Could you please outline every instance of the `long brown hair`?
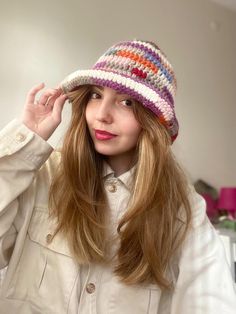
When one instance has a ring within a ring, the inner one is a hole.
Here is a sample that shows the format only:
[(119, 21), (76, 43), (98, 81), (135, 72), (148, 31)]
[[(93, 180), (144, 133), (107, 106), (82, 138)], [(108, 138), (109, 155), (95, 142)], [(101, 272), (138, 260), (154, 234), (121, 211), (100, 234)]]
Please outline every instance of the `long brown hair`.
[[(183, 242), (190, 224), (191, 216), (191, 210), (188, 198), (188, 182), (185, 174), (176, 160), (171, 150), (171, 139), (165, 128), (154, 114), (138, 103), (134, 107), (134, 113), (142, 128), (141, 134), (137, 146), (137, 161), (133, 181), (133, 186), (127, 210), (119, 223), (117, 231), (120, 243), (117, 253), (114, 268), (115, 274), (119, 276), (121, 281), (127, 284), (136, 284), (150, 282), (158, 284), (162, 289), (169, 289), (172, 285), (166, 274), (172, 258)], [(85, 117), (85, 110), (91, 87), (87, 86), (82, 86), (75, 91), (68, 93), (69, 98), (72, 103), (72, 116), (70, 125), (65, 136), (61, 153), (61, 160), (51, 185), (49, 196), (49, 207), (51, 215), (57, 218), (58, 222), (56, 232), (62, 232), (67, 239), (72, 252), (79, 264), (86, 264), (94, 262), (107, 262), (107, 230), (108, 206), (102, 177), (103, 157), (95, 151), (94, 147), (87, 128)]]

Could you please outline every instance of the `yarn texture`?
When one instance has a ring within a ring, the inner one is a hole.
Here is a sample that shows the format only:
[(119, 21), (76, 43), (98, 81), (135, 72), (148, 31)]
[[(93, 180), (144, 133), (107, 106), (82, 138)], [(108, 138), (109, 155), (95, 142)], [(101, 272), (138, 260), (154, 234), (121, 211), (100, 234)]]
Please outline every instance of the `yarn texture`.
[(177, 86), (175, 74), (172, 66), (165, 55), (155, 43), (148, 41), (134, 40), (130, 41), (119, 42), (108, 49), (98, 60), (90, 70), (77, 70), (66, 77), (62, 82), (61, 87), (65, 93), (76, 89), (78, 86), (88, 84), (112, 88), (122, 93), (128, 94), (154, 113), (159, 119), (161, 123), (165, 126), (169, 133), (173, 142), (177, 138), (179, 127), (174, 108), (174, 101)]

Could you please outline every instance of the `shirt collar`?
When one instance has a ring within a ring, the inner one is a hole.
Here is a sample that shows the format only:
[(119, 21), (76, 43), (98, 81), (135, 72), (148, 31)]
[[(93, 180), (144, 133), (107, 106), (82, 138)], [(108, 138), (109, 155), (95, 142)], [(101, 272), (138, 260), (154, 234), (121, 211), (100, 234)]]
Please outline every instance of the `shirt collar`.
[(103, 169), (103, 177), (105, 180), (112, 179), (116, 179), (120, 181), (130, 190), (134, 173), (136, 168), (136, 165), (135, 165), (130, 169), (124, 173), (117, 177), (115, 177), (115, 175), (114, 171), (107, 162), (104, 162)]

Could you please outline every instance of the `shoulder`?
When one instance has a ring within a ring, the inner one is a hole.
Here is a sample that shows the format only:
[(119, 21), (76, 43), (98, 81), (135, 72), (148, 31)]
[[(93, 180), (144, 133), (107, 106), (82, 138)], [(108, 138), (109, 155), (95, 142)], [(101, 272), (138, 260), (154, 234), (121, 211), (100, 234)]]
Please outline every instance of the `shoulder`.
[[(199, 227), (206, 219), (206, 204), (204, 199), (201, 195), (197, 193), (194, 187), (191, 183), (189, 183), (187, 189), (187, 198), (189, 203), (190, 209), (191, 220), (190, 225), (190, 229), (195, 229)], [(186, 211), (184, 207), (184, 205), (182, 205), (179, 210), (179, 220), (182, 221), (186, 221)]]
[[(192, 185), (189, 190), (188, 196), (191, 210), (191, 219), (186, 236), (185, 241), (185, 245), (190, 246), (191, 249), (195, 246), (202, 245), (205, 240), (210, 242), (210, 237), (212, 241), (216, 236), (216, 231), (214, 227), (211, 223), (207, 215), (206, 208), (206, 204), (205, 200), (201, 195), (196, 192), (194, 187)], [(201, 239), (205, 239), (204, 241)]]
[(192, 226), (194, 229), (200, 226), (205, 220), (207, 216), (206, 215), (206, 203), (204, 199), (201, 195), (197, 193), (193, 185), (189, 185), (189, 189), (188, 198), (190, 203), (192, 218)]

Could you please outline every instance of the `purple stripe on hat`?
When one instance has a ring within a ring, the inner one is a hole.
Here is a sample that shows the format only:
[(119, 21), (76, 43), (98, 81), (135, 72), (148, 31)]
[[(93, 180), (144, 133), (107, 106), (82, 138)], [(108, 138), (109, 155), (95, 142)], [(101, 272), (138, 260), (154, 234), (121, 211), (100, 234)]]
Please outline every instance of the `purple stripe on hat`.
[(103, 62), (97, 62), (93, 67), (93, 69), (96, 69), (101, 68), (106, 66), (107, 62), (105, 61), (101, 61)]
[(157, 94), (161, 97), (160, 98), (164, 99), (169, 106), (173, 109), (174, 107), (174, 100), (172, 96), (166, 88), (164, 89), (163, 87), (163, 91), (160, 91), (160, 89), (155, 89), (154, 87), (147, 83), (145, 79), (141, 79), (135, 76), (134, 76), (131, 78), (130, 75), (126, 75), (122, 73), (118, 73), (115, 71), (104, 69), (100, 69), (99, 67), (99, 70), (106, 72), (110, 72), (123, 77), (131, 79), (136, 82), (136, 83), (140, 83), (145, 86), (152, 90)]
[(171, 103), (172, 109), (173, 107), (174, 100), (173, 97), (170, 93), (166, 87), (166, 85), (162, 90), (163, 97), (167, 100), (170, 105)]

